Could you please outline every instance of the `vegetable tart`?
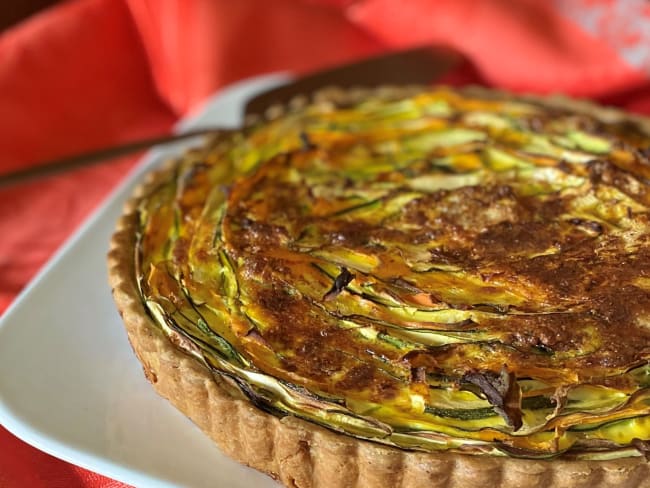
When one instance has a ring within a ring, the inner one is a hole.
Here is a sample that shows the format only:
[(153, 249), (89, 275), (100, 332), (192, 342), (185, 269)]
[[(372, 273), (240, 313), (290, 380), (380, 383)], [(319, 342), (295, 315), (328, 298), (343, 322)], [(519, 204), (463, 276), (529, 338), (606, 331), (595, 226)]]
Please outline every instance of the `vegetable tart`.
[(645, 120), (610, 109), (569, 99), (518, 96), (479, 88), (411, 88), (360, 90), (325, 90), (309, 100), (302, 98), (237, 132), (222, 135), (152, 173), (127, 205), (114, 236), (109, 257), (111, 286), (134, 350), (154, 388), (191, 419), (230, 456), (293, 487), (540, 486), (650, 486), (650, 173), (650, 138)]

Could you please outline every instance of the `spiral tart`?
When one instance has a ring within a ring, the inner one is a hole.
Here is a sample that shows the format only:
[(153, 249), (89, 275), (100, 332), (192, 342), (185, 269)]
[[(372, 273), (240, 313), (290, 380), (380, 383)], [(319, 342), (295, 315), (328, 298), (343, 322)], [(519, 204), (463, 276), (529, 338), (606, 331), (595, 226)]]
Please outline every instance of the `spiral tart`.
[(650, 451), (650, 150), (645, 120), (573, 100), (518, 97), (487, 90), (438, 87), (347, 92), (331, 90), (189, 152), (150, 176), (129, 203), (111, 243), (110, 281), (132, 345), (154, 387), (216, 441), (227, 454), (292, 486), (466, 486), (470, 483), (511, 486), (650, 486), (646, 457)]

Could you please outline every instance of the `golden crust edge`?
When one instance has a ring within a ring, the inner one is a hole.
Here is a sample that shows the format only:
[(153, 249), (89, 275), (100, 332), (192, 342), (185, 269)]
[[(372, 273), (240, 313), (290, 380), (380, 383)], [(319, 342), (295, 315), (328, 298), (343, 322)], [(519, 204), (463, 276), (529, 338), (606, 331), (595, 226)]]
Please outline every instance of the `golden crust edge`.
[[(547, 486), (572, 488), (583, 487), (650, 487), (650, 464), (640, 457), (606, 461), (581, 461), (563, 460), (541, 461), (501, 457), (476, 456), (445, 452), (428, 453), (403, 450), (366, 441), (332, 431), (292, 416), (280, 418), (258, 409), (245, 399), (235, 398), (204, 365), (173, 345), (151, 320), (140, 298), (135, 279), (134, 247), (138, 204), (142, 197), (167, 178), (176, 166), (176, 161), (170, 161), (160, 169), (150, 173), (126, 204), (111, 241), (108, 256), (108, 274), (114, 300), (124, 324), (130, 344), (142, 366), (145, 376), (157, 392), (184, 414), (215, 442), (225, 454), (239, 462), (268, 474), (288, 487), (305, 488), (339, 487), (366, 488), (403, 487), (443, 487), (490, 486), (524, 487)], [(648, 120), (615, 109), (561, 96), (545, 97), (518, 94), (515, 99), (530, 100), (553, 106), (567, 108), (611, 121), (623, 118), (636, 121), (648, 130)], [(317, 103), (351, 103), (364, 97), (371, 91), (386, 96), (415, 92), (423, 88), (414, 86), (405, 88), (385, 87), (347, 91), (329, 87), (315, 94), (313, 100)], [(463, 90), (470, 93), (513, 98), (511, 94), (472, 85)], [(266, 114), (265, 119), (277, 118), (285, 109), (273, 107)], [(303, 105), (306, 97), (297, 97), (292, 107)]]

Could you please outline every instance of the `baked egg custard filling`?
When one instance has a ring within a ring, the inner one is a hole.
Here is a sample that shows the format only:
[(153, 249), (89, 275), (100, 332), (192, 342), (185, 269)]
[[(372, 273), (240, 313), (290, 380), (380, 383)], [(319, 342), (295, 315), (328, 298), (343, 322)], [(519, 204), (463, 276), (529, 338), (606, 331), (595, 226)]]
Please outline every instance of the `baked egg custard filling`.
[(485, 93), (438, 88), (398, 99), (377, 95), (357, 104), (313, 103), (184, 155), (172, 176), (140, 200), (135, 269), (142, 300), (156, 323), (173, 343), (198, 359), (235, 392), (273, 415), (293, 415), (350, 435), (406, 449), (537, 458), (567, 457), (593, 460), (646, 455), (650, 450), (650, 150), (650, 139), (639, 124), (578, 113), (534, 101), (501, 99)]

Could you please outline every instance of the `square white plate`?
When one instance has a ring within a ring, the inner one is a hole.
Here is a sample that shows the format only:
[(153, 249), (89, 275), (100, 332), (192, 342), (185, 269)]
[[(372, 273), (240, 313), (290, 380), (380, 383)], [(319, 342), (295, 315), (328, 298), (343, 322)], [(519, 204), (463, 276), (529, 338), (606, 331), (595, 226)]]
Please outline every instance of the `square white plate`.
[[(169, 486), (239, 488), (273, 488), (279, 486), (268, 477), (236, 463), (223, 455), (204, 434), (166, 401), (156, 395), (144, 377), (139, 363), (133, 354), (113, 302), (107, 282), (106, 257), (109, 239), (124, 202), (146, 171), (198, 141), (197, 139), (152, 150), (107, 201), (62, 248), (20, 296), (0, 320), (0, 423), (15, 435), (39, 449), (77, 465), (136, 486), (159, 487)], [(209, 101), (200, 113), (179, 124), (178, 131), (208, 126), (238, 127), (242, 121), (243, 103), (254, 94), (286, 82), (290, 78), (282, 73), (246, 80), (226, 89)]]

